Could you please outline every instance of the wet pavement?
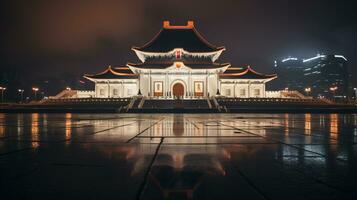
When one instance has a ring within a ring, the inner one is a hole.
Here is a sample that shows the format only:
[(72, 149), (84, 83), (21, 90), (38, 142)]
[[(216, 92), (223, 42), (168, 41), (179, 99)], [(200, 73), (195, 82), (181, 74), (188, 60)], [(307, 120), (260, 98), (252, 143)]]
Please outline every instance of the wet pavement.
[(357, 199), (357, 115), (319, 114), (0, 114), (0, 199), (290, 199)]

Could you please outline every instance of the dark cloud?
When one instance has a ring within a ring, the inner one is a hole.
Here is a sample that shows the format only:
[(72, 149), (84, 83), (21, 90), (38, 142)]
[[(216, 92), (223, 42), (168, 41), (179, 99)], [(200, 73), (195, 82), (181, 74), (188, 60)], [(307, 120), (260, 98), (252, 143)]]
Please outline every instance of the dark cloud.
[(136, 56), (130, 51), (131, 46), (144, 44), (154, 36), (160, 28), (163, 20), (170, 20), (174, 23), (183, 24), (188, 20), (194, 20), (198, 29), (208, 40), (214, 44), (226, 46), (227, 50), (222, 56), (222, 61), (228, 61), (236, 65), (253, 65), (260, 70), (267, 72), (271, 71), (273, 60), (288, 56), (310, 57), (319, 52), (343, 54), (349, 58), (353, 74), (357, 74), (356, 63), (356, 15), (354, 1), (340, 0), (263, 0), (201, 0), (126, 0), (104, 0), (100, 1), (90, 0), (62, 0), (21, 1), (1, 1), (1, 61), (1, 68), (16, 68), (23, 72), (29, 72), (33, 77), (44, 76), (55, 76), (65, 72), (79, 75), (83, 73), (90, 73), (100, 70), (106, 65), (123, 65), (128, 61), (137, 61)]

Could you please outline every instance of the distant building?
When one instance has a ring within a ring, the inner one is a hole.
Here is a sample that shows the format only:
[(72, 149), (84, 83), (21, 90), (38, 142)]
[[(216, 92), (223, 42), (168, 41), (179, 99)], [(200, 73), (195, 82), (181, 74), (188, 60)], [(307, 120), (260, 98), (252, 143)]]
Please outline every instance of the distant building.
[(303, 60), (304, 64), (306, 67), (304, 70), (304, 79), (315, 95), (320, 96), (332, 96), (336, 98), (348, 98), (349, 76), (347, 64), (347, 60), (345, 57), (338, 55), (318, 55), (312, 58)]
[(290, 90), (296, 90), (300, 92), (314, 96), (333, 97), (339, 99), (344, 99), (349, 97), (349, 76), (347, 59), (341, 55), (322, 55), (318, 54), (317, 56), (311, 58), (305, 59), (294, 58), (290, 57), (282, 60), (275, 63), (276, 71), (278, 75), (277, 85), (279, 85), (281, 89), (287, 88)]
[(277, 60), (275, 64), (276, 68), (276, 72), (278, 76), (279, 77), (275, 83), (276, 85), (276, 89), (283, 89), (287, 88), (290, 90), (296, 90), (301, 92), (304, 91), (305, 86), (304, 81), (304, 75), (303, 77), (305, 67), (302, 60), (297, 58), (291, 57), (278, 61)]

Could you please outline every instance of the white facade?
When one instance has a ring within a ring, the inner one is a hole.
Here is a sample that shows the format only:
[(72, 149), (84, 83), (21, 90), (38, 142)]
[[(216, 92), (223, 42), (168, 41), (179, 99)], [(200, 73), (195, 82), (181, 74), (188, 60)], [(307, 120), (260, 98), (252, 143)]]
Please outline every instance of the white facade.
[(265, 84), (265, 80), (249, 80), (229, 79), (227, 80), (222, 80), (220, 86), (221, 84), (221, 92), (222, 96), (230, 97), (243, 98), (265, 98), (266, 96)]
[(95, 84), (95, 97), (100, 98), (110, 98), (129, 97), (134, 96), (138, 94), (138, 80), (132, 80), (119, 79), (115, 80), (101, 81), (96, 81)]
[[(239, 77), (232, 79), (221, 78), (220, 75), (227, 70), (230, 66), (229, 64), (219, 68), (209, 69), (193, 69), (180, 62), (176, 62), (172, 65), (164, 69), (144, 69), (135, 67), (128, 65), (131, 71), (138, 75), (138, 79), (119, 79), (120, 75), (117, 79), (98, 79), (86, 77), (88, 79), (95, 82), (95, 89), (91, 95), (96, 98), (123, 98), (141, 95), (153, 98), (172, 98), (176, 96), (179, 96), (183, 98), (200, 98), (218, 95), (227, 97), (244, 98), (263, 98), (268, 97), (265, 88), (265, 83), (273, 79), (239, 79)], [(175, 94), (175, 86), (180, 85), (183, 94)], [(116, 73), (114, 69), (109, 68), (106, 72)], [(87, 93), (80, 96), (85, 96)], [(219, 92), (217, 95), (217, 89)]]
[(130, 69), (140, 75), (140, 86), (141, 94), (145, 96), (152, 97), (171, 97), (176, 96), (174, 93), (174, 87), (177, 83), (183, 86), (183, 93), (182, 97), (187, 98), (191, 98), (205, 96), (205, 97), (215, 95), (217, 91), (217, 78), (218, 74), (226, 70), (230, 65), (215, 69), (193, 69), (187, 66), (180, 62), (179, 62), (165, 69), (141, 69), (129, 66)]

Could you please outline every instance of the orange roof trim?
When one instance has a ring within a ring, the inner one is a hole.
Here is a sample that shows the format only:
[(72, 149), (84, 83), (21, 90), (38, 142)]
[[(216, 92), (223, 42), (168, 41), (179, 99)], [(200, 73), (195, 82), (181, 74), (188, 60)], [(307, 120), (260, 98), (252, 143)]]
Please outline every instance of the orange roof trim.
[(194, 27), (194, 22), (192, 21), (188, 21), (186, 25), (182, 26), (175, 26), (170, 24), (170, 21), (164, 21), (163, 24), (163, 28), (168, 29), (193, 29)]

